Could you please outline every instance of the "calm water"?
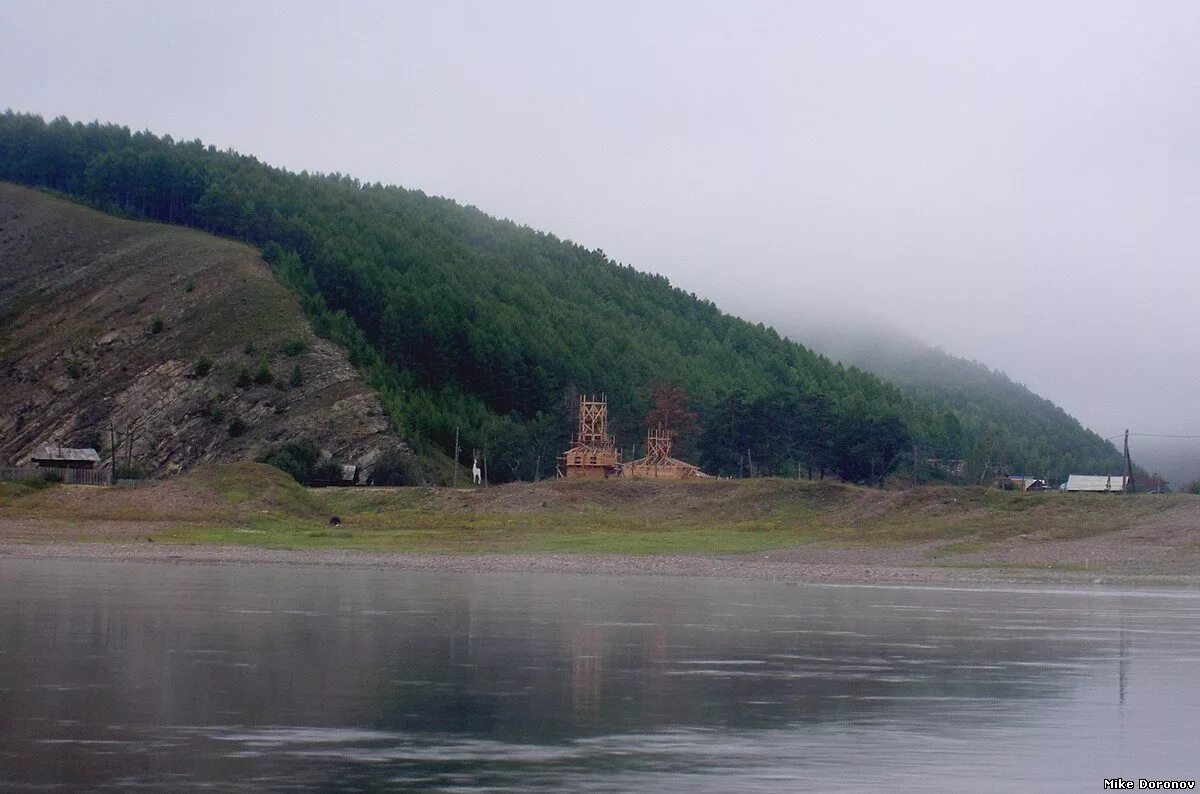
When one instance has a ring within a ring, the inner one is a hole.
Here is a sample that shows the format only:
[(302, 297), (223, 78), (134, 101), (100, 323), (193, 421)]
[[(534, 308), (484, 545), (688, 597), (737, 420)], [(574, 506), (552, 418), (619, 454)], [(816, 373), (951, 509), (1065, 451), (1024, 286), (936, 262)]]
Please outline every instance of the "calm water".
[(719, 580), (444, 574), (295, 568), (209, 567), (50, 561), (0, 561), (0, 786), (219, 788), (521, 788), (695, 791), (889, 788), (1101, 790), (1102, 777), (1198, 777), (1200, 769), (1200, 597), (1185, 592), (806, 586)]

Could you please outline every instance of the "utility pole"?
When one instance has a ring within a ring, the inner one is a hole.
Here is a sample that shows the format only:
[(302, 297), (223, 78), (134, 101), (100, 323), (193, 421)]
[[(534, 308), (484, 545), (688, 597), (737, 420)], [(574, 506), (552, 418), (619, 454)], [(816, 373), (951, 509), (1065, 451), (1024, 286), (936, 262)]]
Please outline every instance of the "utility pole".
[(1133, 480), (1132, 466), (1129, 448), (1129, 430), (1126, 429), (1124, 435), (1124, 493), (1132, 493), (1136, 490)]
[(983, 485), (987, 475), (990, 463), (990, 457), (991, 453), (990, 448), (984, 458), (984, 463), (979, 481), (979, 485)]
[(459, 429), (456, 425), (455, 436), (454, 461), (453, 470), (453, 487), (457, 489), (460, 451)]

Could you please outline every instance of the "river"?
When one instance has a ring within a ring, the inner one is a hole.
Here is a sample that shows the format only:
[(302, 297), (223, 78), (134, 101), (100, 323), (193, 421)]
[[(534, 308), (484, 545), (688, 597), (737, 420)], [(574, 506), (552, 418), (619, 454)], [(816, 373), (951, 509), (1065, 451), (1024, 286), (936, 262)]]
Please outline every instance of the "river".
[(675, 791), (892, 789), (1100, 791), (1104, 777), (1195, 779), (1200, 771), (1200, 593), (1181, 590), (796, 585), (725, 579), (445, 573), (286, 566), (220, 566), (0, 559), (0, 787), (232, 789), (324, 788), (541, 789)]

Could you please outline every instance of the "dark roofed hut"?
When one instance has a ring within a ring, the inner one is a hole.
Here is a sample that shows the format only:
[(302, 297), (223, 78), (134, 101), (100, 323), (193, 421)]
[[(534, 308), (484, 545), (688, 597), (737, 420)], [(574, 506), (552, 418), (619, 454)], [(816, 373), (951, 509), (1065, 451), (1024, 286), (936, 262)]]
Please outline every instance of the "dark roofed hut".
[(94, 448), (70, 448), (54, 446), (47, 446), (37, 449), (30, 458), (33, 464), (40, 468), (65, 469), (97, 469), (102, 461), (99, 454)]

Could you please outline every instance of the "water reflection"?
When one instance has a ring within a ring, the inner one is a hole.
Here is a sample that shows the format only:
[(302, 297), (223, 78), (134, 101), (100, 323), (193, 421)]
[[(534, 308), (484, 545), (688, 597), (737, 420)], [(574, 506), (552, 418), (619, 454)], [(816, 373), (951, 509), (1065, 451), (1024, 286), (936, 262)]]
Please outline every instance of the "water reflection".
[(1018, 782), (1094, 789), (1114, 774), (1195, 777), (1196, 710), (1200, 703), (1200, 600), (1188, 593), (800, 586), (719, 580), (440, 574), (286, 568), (219, 568), (12, 560), (0, 562), (0, 785), (290, 787), (295, 786), (518, 787), (697, 790), (887, 787), (1006, 788)]

